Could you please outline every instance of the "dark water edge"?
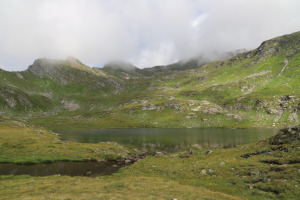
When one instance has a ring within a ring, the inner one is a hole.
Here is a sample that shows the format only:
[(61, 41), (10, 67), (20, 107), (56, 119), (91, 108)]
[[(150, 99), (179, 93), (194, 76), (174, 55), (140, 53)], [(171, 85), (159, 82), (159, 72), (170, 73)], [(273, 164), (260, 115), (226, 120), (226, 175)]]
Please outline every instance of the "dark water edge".
[(102, 163), (96, 162), (55, 162), (53, 163), (42, 163), (30, 165), (22, 165), (11, 163), (0, 164), (0, 175), (19, 175), (42, 176), (58, 175), (77, 176), (81, 176), (94, 177), (99, 176), (110, 175), (116, 172), (126, 164), (119, 164), (116, 162), (100, 162)]

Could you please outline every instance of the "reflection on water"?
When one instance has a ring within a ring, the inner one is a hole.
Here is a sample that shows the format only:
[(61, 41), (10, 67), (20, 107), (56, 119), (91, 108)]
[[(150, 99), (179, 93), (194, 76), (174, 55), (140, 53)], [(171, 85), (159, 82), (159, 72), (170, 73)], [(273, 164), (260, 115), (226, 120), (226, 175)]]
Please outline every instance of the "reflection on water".
[(111, 142), (116, 142), (128, 146), (130, 146), (141, 149), (146, 151), (157, 150), (172, 152), (188, 148), (223, 148), (233, 147), (237, 145), (251, 143), (267, 138), (277, 133), (277, 130), (271, 129), (224, 129), (214, 128), (180, 129), (166, 129), (157, 128), (153, 129), (117, 129), (97, 130), (63, 131), (60, 132), (62, 139), (86, 143)]
[(117, 170), (124, 165), (118, 165), (115, 163), (108, 163), (86, 162), (56, 162), (54, 163), (43, 163), (31, 165), (19, 165), (11, 163), (4, 164), (0, 164), (0, 175), (20, 175), (24, 174), (34, 176), (46, 176), (60, 174), (60, 175), (77, 176), (89, 176), (91, 177), (103, 175), (109, 175), (113, 173), (119, 171)]

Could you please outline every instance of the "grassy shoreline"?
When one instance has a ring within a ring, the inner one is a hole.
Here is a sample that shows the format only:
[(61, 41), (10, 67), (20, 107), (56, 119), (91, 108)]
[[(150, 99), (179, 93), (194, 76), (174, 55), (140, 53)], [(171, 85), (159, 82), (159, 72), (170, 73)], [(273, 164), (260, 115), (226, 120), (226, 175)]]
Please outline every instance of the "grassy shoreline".
[(131, 154), (135, 152), (128, 149), (123, 146), (116, 143), (101, 143), (95, 144), (79, 143), (60, 140), (59, 136), (52, 132), (42, 128), (33, 126), (17, 121), (2, 121), (0, 123), (0, 163), (8, 163), (31, 164), (43, 162), (68, 161), (85, 161), (89, 160), (96, 161), (119, 160), (123, 160)]
[[(272, 123), (265, 123), (249, 122), (245, 123), (237, 122), (232, 123), (231, 120), (227, 121), (228, 117), (219, 115), (215, 118), (222, 118), (222, 124), (215, 124), (203, 123), (203, 121), (199, 121), (191, 120), (194, 124), (187, 124), (183, 125), (182, 123), (173, 123), (166, 119), (162, 119), (157, 124), (157, 121), (152, 123), (142, 123), (136, 120), (132, 120), (122, 121), (125, 117), (118, 119), (112, 122), (114, 120), (103, 118), (97, 121), (91, 121), (87, 119), (75, 120), (70, 120), (71, 116), (68, 117), (62, 116), (36, 118), (32, 118), (29, 120), (31, 124), (44, 127), (50, 130), (56, 131), (59, 130), (75, 130), (98, 129), (115, 129), (150, 128), (220, 128), (229, 129), (234, 128), (239, 129), (252, 128), (256, 128), (281, 129), (292, 124), (277, 124), (274, 127)], [(186, 118), (179, 114), (178, 118)], [(140, 118), (140, 116), (136, 116), (136, 118)], [(151, 122), (151, 119), (148, 120)], [(216, 121), (220, 121), (219, 119)], [(59, 127), (56, 126), (59, 125)]]

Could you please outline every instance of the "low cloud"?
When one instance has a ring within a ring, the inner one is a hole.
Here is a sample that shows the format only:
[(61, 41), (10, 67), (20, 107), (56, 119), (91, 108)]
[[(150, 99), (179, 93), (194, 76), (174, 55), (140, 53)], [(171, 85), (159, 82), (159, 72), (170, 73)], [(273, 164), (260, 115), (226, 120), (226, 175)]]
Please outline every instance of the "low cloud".
[(128, 61), (141, 68), (150, 66), (167, 64), (202, 53), (221, 51), (228, 51), (241, 48), (251, 49), (256, 47), (264, 40), (280, 35), (300, 31), (300, 0), (266, 0), (262, 1), (256, 0), (230, 0), (226, 1), (218, 0), (116, 0), (109, 1), (83, 0), (3, 0), (0, 3), (0, 68), (8, 70), (25, 70), (36, 58), (45, 57), (63, 59), (69, 56), (74, 56), (90, 66), (100, 66), (111, 60), (123, 60)]

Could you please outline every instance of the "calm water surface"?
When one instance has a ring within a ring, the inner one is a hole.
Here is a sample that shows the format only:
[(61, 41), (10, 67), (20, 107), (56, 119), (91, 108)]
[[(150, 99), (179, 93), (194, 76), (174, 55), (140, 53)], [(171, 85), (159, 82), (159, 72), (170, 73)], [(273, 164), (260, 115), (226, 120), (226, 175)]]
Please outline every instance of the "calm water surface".
[(188, 148), (223, 148), (234, 147), (238, 145), (256, 142), (269, 137), (277, 133), (277, 130), (271, 129), (220, 129), (216, 128), (178, 129), (166, 129), (157, 128), (153, 129), (114, 129), (100, 130), (60, 131), (61, 137), (64, 140), (80, 142), (85, 143), (114, 142), (146, 151), (159, 150), (161, 151), (172, 152)]
[(113, 173), (118, 171), (118, 169), (125, 165), (118, 165), (115, 163), (108, 163), (86, 162), (55, 162), (53, 163), (43, 163), (31, 165), (21, 165), (10, 163), (4, 164), (0, 164), (0, 175), (20, 175), (24, 174), (34, 176), (46, 176), (60, 174), (60, 175), (77, 176), (89, 176), (91, 177), (105, 175), (109, 175)]

